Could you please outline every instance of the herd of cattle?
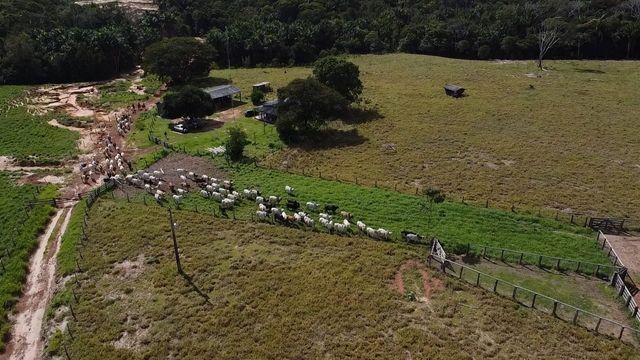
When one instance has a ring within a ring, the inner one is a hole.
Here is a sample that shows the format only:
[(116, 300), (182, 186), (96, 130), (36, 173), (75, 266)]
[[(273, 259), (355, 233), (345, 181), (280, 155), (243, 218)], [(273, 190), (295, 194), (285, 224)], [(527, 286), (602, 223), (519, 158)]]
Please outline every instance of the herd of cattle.
[[(355, 221), (352, 213), (345, 211), (338, 211), (339, 207), (334, 204), (326, 204), (322, 206), (318, 203), (309, 201), (304, 204), (305, 210), (299, 201), (291, 198), (287, 199), (285, 207), (280, 207), (282, 197), (274, 195), (267, 196), (262, 194), (258, 189), (252, 188), (245, 189), (240, 193), (236, 191), (233, 180), (223, 180), (182, 169), (175, 169), (180, 179), (180, 184), (175, 184), (164, 180), (165, 172), (162, 169), (150, 172), (140, 170), (121, 179), (127, 184), (144, 190), (155, 198), (158, 203), (172, 199), (178, 207), (186, 194), (192, 189), (194, 183), (203, 198), (210, 199), (218, 203), (221, 214), (226, 215), (228, 211), (233, 209), (246, 200), (255, 203), (257, 208), (253, 217), (259, 221), (273, 223), (292, 227), (316, 229), (316, 224), (333, 234), (346, 235), (358, 232), (371, 238), (379, 240), (391, 240), (393, 233), (386, 229), (367, 226), (363, 221)], [(408, 242), (415, 243), (424, 241), (424, 237), (412, 231), (401, 231), (401, 237)], [(296, 197), (296, 190), (290, 186), (285, 186), (284, 190), (291, 197)], [(317, 213), (317, 221), (313, 218)]]

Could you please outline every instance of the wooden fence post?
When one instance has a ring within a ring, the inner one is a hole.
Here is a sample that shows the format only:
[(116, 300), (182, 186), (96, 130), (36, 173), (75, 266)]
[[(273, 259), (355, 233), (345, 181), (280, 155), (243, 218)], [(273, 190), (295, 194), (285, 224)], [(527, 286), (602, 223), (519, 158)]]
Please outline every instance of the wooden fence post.
[(595, 328), (595, 331), (597, 334), (602, 321), (602, 318), (599, 318), (597, 324)]
[(504, 251), (506, 250), (502, 249), (501, 252), (501, 261), (504, 261)]
[(518, 264), (521, 265), (522, 265), (523, 257), (524, 253), (521, 253)]
[(558, 303), (557, 301), (554, 301), (554, 304), (552, 314), (553, 316), (557, 316), (556, 314)]
[(542, 255), (539, 256), (538, 267), (542, 267), (541, 263), (542, 261)]
[(577, 320), (579, 313), (580, 310), (578, 309), (576, 309), (572, 322), (575, 326), (577, 324)]
[(515, 285), (512, 293), (512, 299), (514, 300), (516, 299), (516, 295), (518, 287), (516, 286)]
[(535, 308), (536, 299), (537, 297), (537, 293), (534, 293), (532, 300), (532, 304), (531, 307), (534, 308)]
[(496, 279), (494, 283), (493, 290), (494, 294), (497, 290), (498, 280)]
[[(480, 285), (480, 272), (478, 272), (476, 282), (476, 286), (479, 287)], [(636, 310), (637, 312), (637, 308), (636, 306)]]
[(464, 267), (461, 267), (460, 270), (459, 275), (459, 279), (463, 279), (462, 278)]
[(581, 263), (582, 262), (578, 261), (578, 265), (576, 269), (576, 272), (579, 272), (580, 271)]
[(69, 308), (73, 318), (75, 319), (73, 320), (77, 320), (75, 313), (73, 309), (73, 307), (71, 303), (69, 303)]
[(622, 325), (621, 330), (618, 337), (619, 341), (622, 337), (623, 333), (625, 329), (624, 325), (623, 327)]
[(600, 265), (597, 265), (596, 269), (594, 273), (594, 276), (597, 277), (598, 275), (598, 273), (600, 269)]
[(63, 344), (63, 347), (67, 360), (70, 360), (71, 359), (69, 354), (68, 351), (66, 344)]
[(556, 270), (559, 271), (560, 271), (560, 260), (562, 259), (558, 258), (557, 261), (556, 266)]

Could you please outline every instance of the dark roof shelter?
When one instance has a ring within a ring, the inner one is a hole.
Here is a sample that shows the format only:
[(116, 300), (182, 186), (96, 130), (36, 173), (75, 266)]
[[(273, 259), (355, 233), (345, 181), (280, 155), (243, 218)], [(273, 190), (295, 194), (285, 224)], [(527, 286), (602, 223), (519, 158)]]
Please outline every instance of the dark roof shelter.
[(277, 120), (279, 100), (277, 99), (275, 100), (267, 101), (262, 105), (255, 108), (254, 111), (259, 114), (258, 118), (264, 122), (273, 123)]
[(202, 89), (207, 93), (208, 93), (213, 100), (215, 100), (227, 97), (232, 97), (236, 94), (241, 93), (240, 89), (232, 85), (222, 85), (220, 86), (213, 87)]
[(457, 85), (449, 84), (444, 85), (445, 93), (449, 96), (456, 97), (454, 98), (462, 97), (464, 93), (465, 89)]

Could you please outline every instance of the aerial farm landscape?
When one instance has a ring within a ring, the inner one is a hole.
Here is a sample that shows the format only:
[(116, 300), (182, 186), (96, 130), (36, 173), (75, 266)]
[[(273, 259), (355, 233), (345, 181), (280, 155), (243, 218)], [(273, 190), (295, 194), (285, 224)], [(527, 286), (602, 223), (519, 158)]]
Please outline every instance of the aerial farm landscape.
[(638, 136), (640, 107), (640, 1), (477, 0), (344, 1), (110, 0), (0, 0), (0, 359), (640, 359), (640, 140)]

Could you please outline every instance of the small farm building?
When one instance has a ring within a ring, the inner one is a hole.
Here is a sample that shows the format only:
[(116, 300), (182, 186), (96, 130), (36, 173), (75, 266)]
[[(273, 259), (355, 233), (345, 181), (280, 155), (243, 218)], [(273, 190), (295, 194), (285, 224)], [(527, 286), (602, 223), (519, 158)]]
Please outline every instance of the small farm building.
[(267, 101), (263, 105), (259, 106), (254, 109), (255, 113), (257, 113), (257, 119), (269, 123), (274, 123), (277, 119), (279, 100), (275, 99), (277, 100)]
[(227, 99), (233, 104), (233, 97), (237, 94), (241, 94), (241, 90), (233, 85), (223, 85), (202, 89), (207, 93), (208, 93), (211, 98), (212, 99), (217, 102)]
[(465, 89), (457, 85), (447, 84), (444, 87), (445, 91), (448, 96), (457, 97), (455, 98), (463, 96)]
[(253, 87), (254, 90), (259, 90), (263, 92), (264, 93), (270, 92), (271, 91), (271, 87), (269, 82), (259, 82), (261, 83), (254, 84)]

